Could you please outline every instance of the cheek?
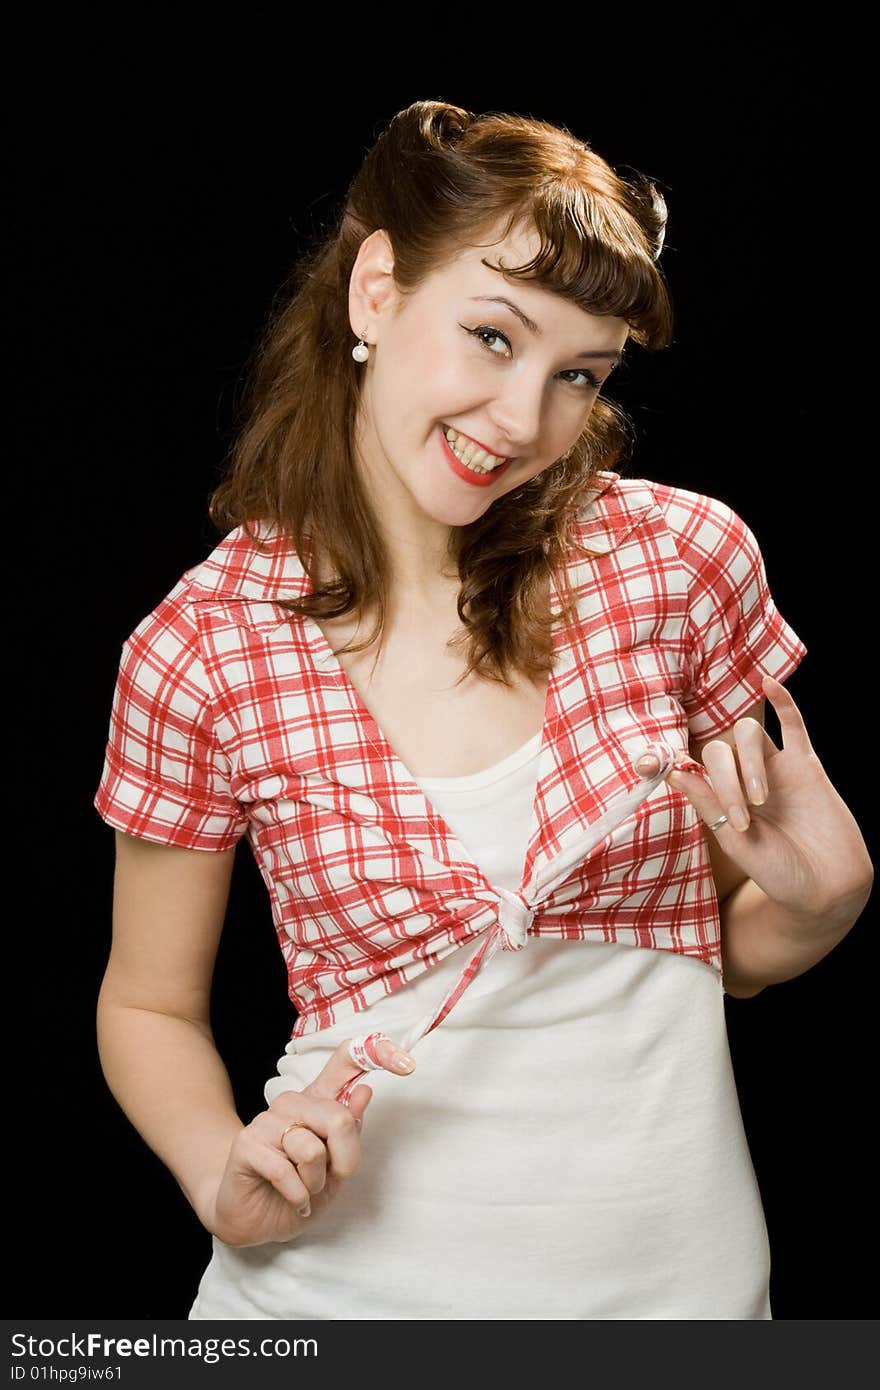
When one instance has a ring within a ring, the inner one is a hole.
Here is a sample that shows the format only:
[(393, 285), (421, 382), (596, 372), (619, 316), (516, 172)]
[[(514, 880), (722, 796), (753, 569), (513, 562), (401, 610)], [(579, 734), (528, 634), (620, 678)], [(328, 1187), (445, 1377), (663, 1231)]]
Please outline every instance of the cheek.
[(468, 382), (466, 375), (450, 364), (448, 352), (432, 347), (422, 335), (411, 342), (408, 337), (394, 345), (393, 353), (387, 355), (381, 365), (377, 362), (377, 383), (380, 387), (383, 405), (403, 423), (428, 425), (451, 415), (461, 414), (469, 408), (473, 391), (473, 379)]
[(554, 460), (569, 453), (586, 431), (597, 399), (596, 395), (591, 393), (587, 403), (579, 405), (576, 401), (566, 414), (560, 418), (559, 427), (551, 441)]

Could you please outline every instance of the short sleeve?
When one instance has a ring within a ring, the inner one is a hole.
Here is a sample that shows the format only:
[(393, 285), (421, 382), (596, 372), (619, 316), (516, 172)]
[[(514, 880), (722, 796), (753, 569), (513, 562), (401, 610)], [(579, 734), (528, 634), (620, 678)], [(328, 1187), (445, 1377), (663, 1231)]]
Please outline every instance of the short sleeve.
[(209, 688), (200, 655), (198, 632), (182, 598), (184, 584), (182, 580), (154, 611), (142, 620), (123, 645), (114, 694), (102, 775), (93, 803), (103, 821), (133, 836), (183, 848), (220, 852), (233, 847), (247, 828), (246, 814), (229, 789), (230, 766), (215, 737)]
[(807, 652), (806, 645), (778, 610), (768, 586), (764, 559), (755, 535), (740, 515), (721, 500), (678, 488), (664, 487), (657, 489), (687, 575), (689, 595), (684, 647), (687, 685), (682, 700), (692, 737), (703, 740), (723, 733), (763, 697), (762, 678), (766, 674), (782, 683), (797, 667)]

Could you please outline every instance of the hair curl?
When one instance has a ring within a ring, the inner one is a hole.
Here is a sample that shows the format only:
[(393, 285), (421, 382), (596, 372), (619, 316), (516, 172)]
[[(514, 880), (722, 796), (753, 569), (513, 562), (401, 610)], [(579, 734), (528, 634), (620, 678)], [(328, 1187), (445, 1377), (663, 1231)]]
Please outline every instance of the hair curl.
[[(658, 262), (667, 221), (666, 201), (650, 179), (637, 171), (629, 182), (569, 131), (538, 120), (493, 111), (479, 116), (442, 101), (419, 101), (396, 114), (368, 153), (350, 186), (335, 228), (298, 260), (278, 291), (251, 360), (245, 398), (223, 479), (208, 499), (210, 520), (222, 533), (240, 525), (256, 547), (263, 544), (250, 528), (256, 520), (275, 525), (300, 557), (312, 589), (300, 597), (274, 600), (291, 614), (330, 619), (350, 613), (376, 612), (376, 625), (365, 642), (337, 649), (358, 652), (385, 634), (390, 568), (377, 520), (354, 463), (353, 443), (360, 386), (359, 368), (352, 358), (348, 304), (349, 282), (360, 244), (374, 229), (385, 228), (393, 248), (395, 287), (408, 294), (449, 257), (498, 225), (535, 227), (541, 239), (533, 261), (503, 273), (532, 281), (596, 315), (614, 315), (627, 322), (632, 340), (652, 351), (672, 342), (672, 302)], [(575, 526), (597, 472), (619, 465), (634, 436), (621, 407), (596, 397), (583, 433), (566, 456), (497, 500), (472, 524), (451, 529), (450, 552), (461, 582), (457, 609), (467, 647), (467, 670), (508, 685), (511, 668), (534, 679), (552, 669), (552, 619), (540, 602), (540, 580), (551, 570), (562, 575), (564, 606), (556, 621), (569, 622), (575, 605), (563, 560), (576, 545)], [(334, 580), (316, 584), (316, 556), (327, 557)]]

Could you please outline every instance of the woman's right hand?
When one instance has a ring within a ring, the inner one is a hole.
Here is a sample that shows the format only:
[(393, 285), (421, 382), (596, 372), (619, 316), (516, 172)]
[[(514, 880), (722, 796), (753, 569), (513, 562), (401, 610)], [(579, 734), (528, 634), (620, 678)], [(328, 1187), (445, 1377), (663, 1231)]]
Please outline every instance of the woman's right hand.
[[(232, 1144), (225, 1169), (202, 1224), (223, 1242), (236, 1247), (291, 1240), (307, 1228), (335, 1197), (345, 1179), (358, 1172), (362, 1155), (360, 1137), (363, 1114), (374, 1094), (370, 1086), (360, 1083), (352, 1092), (348, 1106), (334, 1099), (344, 1084), (363, 1070), (348, 1054), (348, 1040), (342, 1041), (314, 1080), (301, 1091), (284, 1091), (239, 1132)], [(387, 1039), (379, 1042), (376, 1051), (384, 1069), (399, 1075), (407, 1075), (414, 1069), (399, 1066), (392, 1057), (403, 1050)], [(295, 1120), (306, 1126), (289, 1129), (281, 1144), (282, 1132)]]

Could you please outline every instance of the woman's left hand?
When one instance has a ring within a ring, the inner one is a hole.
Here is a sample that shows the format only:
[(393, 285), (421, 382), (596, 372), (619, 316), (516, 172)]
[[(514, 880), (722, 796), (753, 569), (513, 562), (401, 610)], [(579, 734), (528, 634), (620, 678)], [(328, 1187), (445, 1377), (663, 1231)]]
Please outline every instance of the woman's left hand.
[[(804, 720), (791, 694), (782, 684), (765, 675), (762, 688), (778, 715), (783, 745), (780, 750), (757, 719), (743, 718), (734, 725), (735, 749), (721, 739), (707, 743), (701, 753), (706, 774), (672, 770), (665, 778), (667, 784), (687, 795), (707, 827), (735, 806), (746, 807), (749, 824), (745, 830), (737, 830), (730, 819), (715, 831), (720, 847), (774, 902), (792, 911), (813, 915), (868, 887), (873, 879), (873, 864), (855, 819), (829, 779), (810, 742)], [(763, 801), (750, 785), (755, 778), (768, 789)]]

